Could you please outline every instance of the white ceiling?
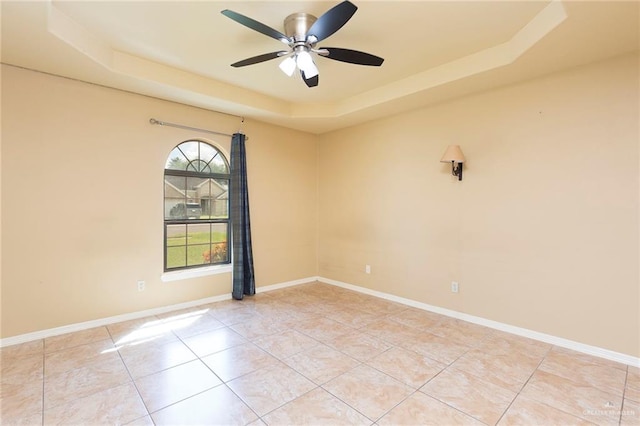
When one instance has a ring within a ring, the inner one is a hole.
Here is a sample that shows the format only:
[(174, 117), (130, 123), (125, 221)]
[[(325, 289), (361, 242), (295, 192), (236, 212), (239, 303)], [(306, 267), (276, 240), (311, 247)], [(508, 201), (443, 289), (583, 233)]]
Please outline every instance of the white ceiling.
[(231, 68), (230, 63), (261, 54), (281, 50), (286, 45), (236, 23), (219, 12), (228, 8), (283, 32), (283, 18), (298, 11), (319, 16), (339, 2), (311, 1), (37, 1), (2, 1), (2, 62), (13, 65), (260, 120), (315, 133), (321, 133), (467, 94), (639, 50), (640, 1), (392, 1), (352, 0), (359, 9), (345, 26), (318, 45), (366, 51), (386, 59), (381, 67), (366, 67), (319, 58), (315, 60), (320, 71), (320, 86), (309, 89), (298, 76), (288, 77), (278, 69), (279, 59), (241, 68)]

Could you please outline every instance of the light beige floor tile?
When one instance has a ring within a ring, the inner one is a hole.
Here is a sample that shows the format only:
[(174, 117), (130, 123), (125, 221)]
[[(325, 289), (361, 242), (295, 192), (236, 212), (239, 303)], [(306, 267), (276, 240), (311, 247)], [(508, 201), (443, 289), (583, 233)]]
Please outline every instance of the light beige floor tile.
[(360, 310), (348, 308), (336, 308), (331, 310), (324, 310), (323, 315), (333, 320), (354, 328), (360, 328), (380, 319), (385, 314), (378, 314), (371, 312), (364, 312)]
[(261, 368), (272, 367), (280, 363), (277, 359), (252, 343), (245, 343), (207, 356), (202, 359), (213, 372), (225, 382), (233, 379)]
[(547, 358), (554, 357), (560, 359), (562, 355), (566, 356), (562, 359), (568, 360), (567, 355), (572, 359), (571, 363), (578, 365), (596, 365), (604, 367), (609, 367), (625, 371), (627, 371), (627, 365), (603, 358), (594, 356), (564, 348), (553, 346), (547, 355)]
[(567, 413), (543, 403), (532, 400), (519, 396), (509, 408), (498, 424), (499, 426), (520, 425), (561, 425), (565, 426), (576, 425), (594, 425), (585, 420)]
[(577, 383), (560, 376), (537, 370), (521, 392), (521, 396), (541, 402), (573, 415), (598, 424), (618, 424), (622, 401), (621, 396), (602, 391), (581, 383)]
[(621, 369), (613, 366), (608, 363), (594, 362), (583, 357), (577, 357), (573, 354), (567, 351), (563, 351), (551, 350), (538, 369), (546, 372), (569, 379), (575, 382), (585, 384), (604, 391), (622, 396), (625, 388), (625, 381), (627, 377), (626, 369)]
[(376, 423), (381, 426), (396, 426), (405, 425), (410, 426), (419, 425), (423, 426), (432, 425), (440, 425), (444, 426), (463, 425), (482, 426), (484, 424), (469, 416), (421, 392), (416, 392), (394, 408)]
[(282, 364), (268, 368), (258, 370), (228, 382), (228, 386), (254, 411), (260, 416), (262, 416), (275, 409), (313, 389), (316, 385), (292, 369)]
[(316, 388), (268, 414), (263, 418), (269, 426), (278, 425), (367, 425), (372, 422), (361, 414), (321, 388)]
[(43, 376), (43, 355), (41, 354), (26, 356), (5, 361), (0, 353), (0, 379), (2, 383), (11, 384), (19, 384), (31, 382), (35, 380), (41, 380)]
[(394, 347), (389, 350), (368, 361), (368, 365), (391, 376), (415, 389), (423, 386), (426, 382), (446, 368), (446, 365), (422, 355), (412, 351), (397, 347)]
[(84, 367), (78, 368), (49, 376), (45, 375), (44, 386), (44, 404), (45, 410), (58, 405), (67, 403), (94, 393), (114, 387), (131, 381), (130, 377), (125, 367), (120, 358), (117, 354), (110, 353), (116, 357), (110, 356), (103, 361)]
[(229, 326), (230, 328), (247, 339), (252, 340), (281, 332), (287, 329), (287, 326), (281, 322), (275, 322), (268, 318), (258, 315), (246, 322), (238, 323)]
[(212, 316), (228, 326), (250, 322), (256, 318), (259, 314), (256, 313), (254, 309), (245, 305), (239, 305), (243, 302), (234, 302), (233, 304), (219, 307), (212, 307), (208, 313)]
[(39, 339), (33, 341), (4, 347), (0, 349), (0, 362), (9, 362), (16, 359), (21, 359), (27, 357), (44, 354), (44, 339)]
[(274, 300), (270, 299), (266, 302), (261, 304), (257, 304), (253, 307), (254, 311), (258, 314), (263, 318), (269, 321), (276, 322), (285, 322), (292, 318), (289, 313), (289, 310), (292, 308), (290, 304), (280, 300)]
[(245, 425), (257, 419), (256, 414), (225, 385), (221, 385), (162, 409), (152, 414), (152, 418), (156, 425)]
[(629, 366), (627, 376), (626, 383), (626, 387), (624, 396), (628, 399), (640, 403), (640, 368), (636, 367)]
[(133, 341), (129, 336), (138, 335), (146, 335), (148, 339), (151, 334), (159, 329), (152, 329), (153, 324), (157, 324), (160, 319), (154, 316), (148, 316), (150, 317), (139, 318), (107, 325), (107, 329), (113, 341), (118, 345), (120, 340), (127, 341)]
[(516, 353), (504, 353), (490, 354), (478, 349), (473, 349), (463, 355), (451, 365), (458, 369), (469, 373), (485, 381), (515, 392), (519, 392), (538, 366), (539, 361), (530, 357), (524, 357)]
[(473, 347), (478, 345), (491, 334), (491, 330), (486, 327), (456, 319), (448, 318), (428, 328), (429, 333), (448, 339), (465, 346)]
[(319, 344), (292, 356), (284, 360), (286, 364), (317, 384), (322, 384), (359, 365), (358, 361), (338, 351), (323, 344)]
[(356, 330), (355, 332), (337, 337), (326, 342), (328, 346), (332, 347), (360, 361), (366, 361), (393, 347), (389, 344), (368, 334)]
[[(640, 424), (640, 369), (560, 348), (534, 340), (501, 332), (326, 284), (312, 283), (247, 297), (242, 301), (228, 300), (22, 344), (0, 349), (0, 424), (72, 423), (77, 424), (129, 423), (135, 425), (207, 423), (267, 425), (276, 424), (370, 424), (377, 419), (380, 426), (391, 424), (462, 424), (501, 419), (501, 424)], [(215, 369), (264, 415), (264, 422), (207, 367)], [(531, 379), (500, 419), (500, 410), (527, 379)], [(153, 412), (153, 421), (130, 379), (129, 370), (136, 378), (136, 384)], [(244, 337), (225, 325), (233, 325)], [(242, 415), (223, 417), (234, 412)]]
[(305, 313), (310, 314), (320, 314), (322, 311), (316, 298), (310, 295), (302, 294), (293, 294), (285, 299), (293, 306), (292, 310), (296, 315)]
[[(311, 319), (315, 318), (319, 315), (323, 314), (317, 310), (313, 310), (314, 305), (310, 304), (308, 308), (306, 307), (295, 306), (289, 310), (290, 317), (297, 322), (302, 322)], [(295, 329), (295, 324), (291, 324), (290, 327)]]
[(435, 326), (442, 320), (442, 316), (431, 312), (414, 308), (410, 308), (389, 316), (390, 319), (404, 325), (421, 330), (426, 331)]
[(229, 328), (225, 327), (208, 332), (202, 333), (183, 339), (184, 342), (197, 356), (202, 357), (236, 346), (249, 342), (245, 338)]
[(44, 359), (44, 373), (46, 377), (59, 374), (76, 368), (89, 367), (95, 364), (99, 364), (109, 360), (119, 358), (114, 345), (111, 339), (106, 339), (76, 346), (45, 354)]
[(453, 368), (448, 368), (421, 388), (421, 391), (487, 424), (495, 424), (499, 419), (516, 396), (516, 393), (490, 383), (485, 382), (470, 374)]
[(281, 360), (293, 355), (318, 344), (317, 341), (295, 330), (287, 329), (287, 330), (268, 336), (259, 339), (254, 341), (255, 344)]
[(408, 309), (406, 305), (381, 299), (376, 297), (371, 296), (371, 297), (359, 304), (353, 305), (350, 300), (347, 299), (346, 302), (350, 307), (352, 304), (355, 308), (360, 310), (364, 312), (371, 312), (375, 313), (379, 315), (392, 315)]
[(295, 329), (319, 341), (326, 342), (342, 335), (348, 334), (354, 331), (354, 328), (350, 327), (338, 322), (322, 316), (318, 316), (318, 317), (301, 321), (295, 325)]
[[(191, 323), (193, 319), (205, 314), (209, 314), (209, 308), (202, 306), (191, 306), (193, 307), (184, 308), (158, 314), (154, 315), (158, 318), (166, 322), (171, 322), (177, 321), (182, 325), (187, 323)], [(181, 320), (185, 320), (184, 322)]]
[(9, 418), (0, 413), (0, 423), (4, 426), (30, 426), (43, 425), (43, 416), (41, 412), (37, 412), (33, 413), (24, 413), (24, 417), (14, 418)]
[(415, 391), (408, 386), (377, 370), (365, 365), (361, 365), (322, 385), (325, 389), (370, 419), (375, 421)]
[(18, 384), (2, 383), (0, 386), (0, 416), (1, 424), (17, 423), (28, 424), (27, 420), (35, 416), (42, 415), (43, 409), (43, 388), (41, 380), (35, 380), (30, 382)]
[(397, 345), (401, 344), (406, 345), (410, 343), (419, 342), (423, 332), (418, 330), (415, 328), (402, 324), (391, 319), (393, 317), (386, 317), (359, 329), (373, 336), (384, 340), (392, 344)]
[(129, 372), (134, 379), (155, 373), (196, 359), (196, 355), (182, 342), (177, 340), (169, 342), (148, 342), (143, 344), (121, 348), (119, 352)]
[[(189, 318), (189, 322), (180, 327), (176, 327), (173, 331), (178, 337), (183, 338), (189, 337), (201, 333), (215, 330), (227, 326), (217, 319), (210, 315), (206, 315), (206, 311), (199, 315), (195, 315), (191, 318)], [(195, 312), (201, 312), (200, 310)]]
[(44, 343), (45, 353), (48, 353), (94, 342), (110, 339), (112, 339), (106, 327), (98, 327), (71, 333), (45, 338)]
[(125, 424), (128, 426), (155, 426), (155, 425), (150, 415), (148, 415), (134, 420)]
[(623, 404), (623, 408), (621, 414), (621, 425), (636, 425), (634, 426), (640, 425), (640, 403), (625, 398)]
[(485, 340), (484, 340), (476, 347), (490, 354), (512, 354), (516, 353), (522, 356), (526, 356), (531, 357), (539, 361), (551, 350), (552, 345), (524, 337), (496, 330), (492, 330)]
[(420, 336), (419, 340), (408, 340), (399, 344), (408, 349), (415, 351), (445, 364), (449, 364), (471, 349), (471, 348), (443, 337), (424, 332)]
[(222, 383), (200, 360), (196, 360), (138, 379), (135, 382), (139, 392), (149, 412), (152, 413), (160, 409), (204, 391), (220, 385)]
[(209, 310), (207, 314), (213, 314), (217, 312), (224, 311), (230, 311), (235, 309), (247, 307), (246, 306), (243, 301), (239, 301), (232, 298), (228, 299), (210, 303), (206, 303), (200, 306)]
[(166, 343), (179, 340), (177, 336), (172, 332), (172, 328), (165, 326), (160, 319), (156, 321), (158, 322), (150, 324), (146, 327), (127, 333), (123, 333), (121, 337), (114, 342), (116, 347), (119, 348), (134, 346), (150, 342), (161, 343)]
[[(266, 321), (271, 322), (273, 326), (278, 326), (280, 331), (290, 328), (299, 322), (296, 316), (284, 311), (280, 312), (272, 311), (274, 312), (264, 312), (259, 315)], [(237, 326), (238, 324), (233, 325)]]
[(199, 307), (194, 307), (175, 311), (157, 315), (159, 320), (150, 324), (149, 330), (159, 333), (164, 334), (171, 332), (178, 336), (186, 337), (201, 332), (207, 331), (207, 327), (211, 327), (210, 329), (218, 328), (224, 325), (207, 313), (210, 309)]
[(76, 424), (80, 425), (117, 424), (127, 423), (148, 414), (146, 409), (133, 383), (128, 383), (120, 386), (95, 393), (45, 410), (44, 419), (44, 424)]

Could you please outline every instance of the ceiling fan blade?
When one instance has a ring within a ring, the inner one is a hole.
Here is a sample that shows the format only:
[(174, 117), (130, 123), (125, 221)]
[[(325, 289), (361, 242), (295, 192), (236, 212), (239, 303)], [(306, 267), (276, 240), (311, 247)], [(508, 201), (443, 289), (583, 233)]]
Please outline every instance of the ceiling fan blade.
[(333, 7), (318, 18), (308, 31), (308, 35), (314, 35), (318, 41), (322, 40), (330, 36), (340, 29), (353, 15), (356, 12), (357, 8), (354, 4), (348, 1), (343, 1), (343, 2)]
[(241, 67), (251, 65), (270, 60), (280, 57), (288, 53), (287, 51), (276, 51), (278, 52), (273, 52), (260, 55), (253, 57), (231, 64), (232, 67)]
[(367, 53), (359, 51), (347, 49), (326, 47), (323, 47), (319, 49), (328, 51), (328, 54), (321, 56), (335, 60), (354, 64), (372, 66), (381, 66), (384, 60), (383, 58)]
[(287, 36), (276, 30), (253, 19), (233, 11), (226, 9), (220, 12), (231, 19), (247, 27), (284, 43), (289, 44), (290, 41)]
[(309, 88), (318, 86), (319, 80), (319, 75), (317, 75), (313, 77), (307, 79), (305, 76), (304, 70), (303, 72), (301, 69), (301, 75), (305, 83)]

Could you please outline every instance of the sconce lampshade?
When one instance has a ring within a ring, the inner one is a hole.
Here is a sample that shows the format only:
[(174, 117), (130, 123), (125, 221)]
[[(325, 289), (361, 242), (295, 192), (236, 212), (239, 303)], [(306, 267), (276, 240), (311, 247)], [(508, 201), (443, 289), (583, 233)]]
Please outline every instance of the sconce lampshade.
[(465, 158), (459, 145), (449, 145), (440, 161), (441, 162), (448, 163), (452, 162), (459, 163), (465, 163)]
[(459, 181), (462, 181), (463, 163), (465, 162), (465, 158), (459, 145), (450, 145), (446, 150), (443, 156), (440, 161), (446, 163), (451, 163), (452, 171), (452, 175), (457, 176)]

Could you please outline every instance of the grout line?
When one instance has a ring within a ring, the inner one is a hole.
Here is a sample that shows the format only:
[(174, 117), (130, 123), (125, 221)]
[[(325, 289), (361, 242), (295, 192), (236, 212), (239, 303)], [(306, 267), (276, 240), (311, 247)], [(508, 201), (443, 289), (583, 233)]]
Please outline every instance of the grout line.
[(141, 418), (148, 416), (151, 420), (151, 414), (147, 405), (144, 399), (141, 394), (139, 389), (128, 366), (123, 357), (110, 330), (105, 326), (106, 330), (110, 337), (116, 351), (129, 376), (139, 398), (145, 408), (146, 416), (139, 417)]
[(619, 417), (618, 424), (620, 425), (622, 422), (625, 406), (625, 400), (627, 384), (629, 380), (629, 366), (627, 366), (625, 377), (625, 381), (623, 387)]
[(265, 421), (262, 418), (289, 404), (292, 403), (298, 399), (311, 392), (321, 387), (314, 382), (310, 380), (309, 381), (316, 387), (314, 387), (308, 391), (304, 392), (293, 399), (285, 402), (262, 415), (263, 416), (258, 416), (261, 421)]
[[(205, 355), (201, 357), (184, 341), (182, 337), (174, 333), (178, 339), (188, 350), (192, 352), (198, 361), (199, 361), (220, 380), (221, 384), (219, 385), (201, 392), (195, 395), (190, 396), (189, 398), (205, 392), (219, 386), (224, 386), (231, 392), (250, 410), (256, 415), (257, 419), (262, 419), (253, 408), (249, 406), (247, 402), (234, 392), (232, 388), (228, 386), (228, 382), (236, 379), (236, 378), (226, 381), (215, 372), (202, 358), (230, 349), (240, 346), (249, 342), (245, 337), (236, 332), (228, 325), (211, 315), (213, 317), (225, 326), (210, 330), (183, 337), (186, 339), (202, 334), (213, 331), (226, 329), (239, 335), (248, 341), (238, 345), (234, 345), (224, 349)], [(165, 406), (161, 409), (167, 408)]]
[[(367, 419), (368, 419), (372, 422), (371, 425), (375, 424), (377, 420), (373, 420), (355, 407), (349, 404), (338, 396), (333, 393), (328, 389), (327, 390), (324, 386), (331, 381), (335, 379), (335, 378), (330, 380), (319, 386), (319, 387), (332, 396), (344, 404), (348, 407), (360, 414)], [(344, 374), (343, 372), (341, 375)], [(336, 378), (339, 377), (338, 375)]]

